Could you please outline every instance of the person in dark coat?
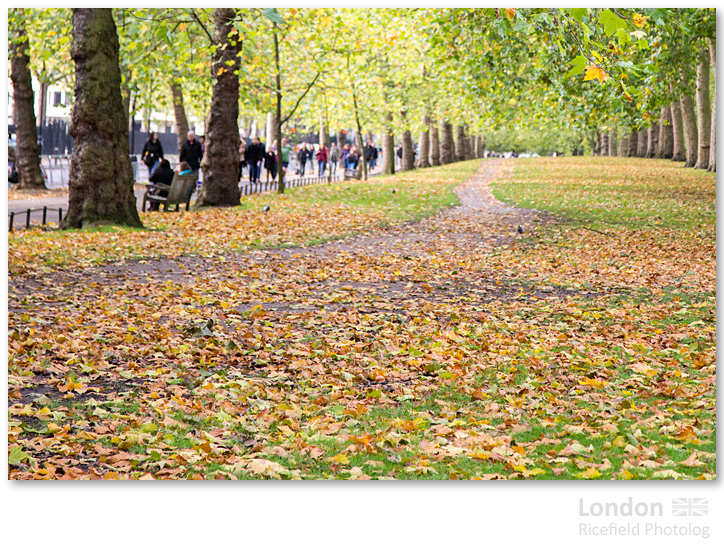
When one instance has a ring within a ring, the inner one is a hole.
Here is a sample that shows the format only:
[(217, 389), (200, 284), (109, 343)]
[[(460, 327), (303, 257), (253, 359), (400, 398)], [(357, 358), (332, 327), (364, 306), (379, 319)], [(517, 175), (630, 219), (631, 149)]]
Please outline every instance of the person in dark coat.
[(150, 177), (159, 165), (160, 160), (164, 159), (164, 154), (162, 146), (158, 138), (158, 134), (155, 132), (151, 132), (148, 139), (143, 147), (141, 159), (147, 165), (149, 176), (149, 180), (150, 182)]
[(303, 143), (300, 149), (297, 154), (298, 170), (299, 174), (303, 177), (305, 172), (305, 165), (311, 154), (307, 148), (307, 144)]
[(186, 161), (194, 172), (198, 172), (203, 155), (203, 150), (199, 141), (197, 140), (193, 131), (189, 131), (187, 135), (187, 140), (182, 147), (179, 156), (179, 162)]
[(251, 144), (247, 147), (245, 155), (246, 161), (249, 167), (249, 179), (250, 183), (255, 183), (259, 182), (261, 170), (260, 164), (264, 161), (266, 150), (265, 146), (258, 137), (254, 137)]
[(378, 157), (378, 153), (377, 149), (371, 141), (368, 141), (367, 145), (365, 148), (365, 158), (367, 162), (370, 171), (374, 169)]
[(271, 175), (271, 179), (272, 183), (276, 178), (277, 170), (276, 143), (275, 141), (271, 148), (267, 149), (264, 159), (264, 167), (267, 172), (267, 176), (266, 181), (269, 182)]
[[(169, 186), (171, 185), (175, 174), (168, 160), (162, 159), (159, 163), (157, 168), (153, 172), (149, 178), (149, 181), (154, 184), (165, 184)], [(148, 191), (152, 194), (164, 197), (168, 197), (169, 190), (161, 188), (153, 188)], [(152, 211), (158, 210), (159, 206), (158, 202), (151, 202), (150, 207)]]

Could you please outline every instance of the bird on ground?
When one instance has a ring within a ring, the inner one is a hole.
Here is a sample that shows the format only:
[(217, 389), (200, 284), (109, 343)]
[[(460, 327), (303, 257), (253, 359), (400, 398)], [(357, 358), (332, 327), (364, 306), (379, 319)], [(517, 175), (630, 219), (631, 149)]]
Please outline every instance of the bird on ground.
[(263, 212), (265, 212), (265, 213), (270, 211), (270, 207), (269, 205), (265, 205), (263, 208)]
[(396, 193), (396, 189), (392, 189), (392, 194), (395, 194)]
[(517, 230), (517, 231), (519, 234), (523, 234), (524, 232), (522, 226), (518, 225)]

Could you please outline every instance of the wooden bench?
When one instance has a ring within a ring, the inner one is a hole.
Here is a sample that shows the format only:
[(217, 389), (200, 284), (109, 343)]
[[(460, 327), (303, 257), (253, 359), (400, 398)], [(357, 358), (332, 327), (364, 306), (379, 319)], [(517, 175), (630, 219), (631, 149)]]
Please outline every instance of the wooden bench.
[(349, 168), (344, 170), (344, 179), (345, 181), (350, 180), (356, 180), (358, 179), (357, 174), (357, 169), (353, 168)]
[[(156, 184), (152, 183), (144, 184), (148, 188), (143, 197), (142, 212), (146, 211), (147, 201), (149, 204), (156, 203), (164, 205), (164, 211), (169, 211), (172, 204), (176, 206), (175, 211), (179, 211), (180, 205), (185, 202), (187, 212), (190, 208), (191, 196), (196, 186), (198, 174), (193, 173), (186, 175), (181, 175), (175, 174), (170, 186), (165, 184), (160, 183)], [(158, 190), (168, 190), (167, 198), (158, 194)]]

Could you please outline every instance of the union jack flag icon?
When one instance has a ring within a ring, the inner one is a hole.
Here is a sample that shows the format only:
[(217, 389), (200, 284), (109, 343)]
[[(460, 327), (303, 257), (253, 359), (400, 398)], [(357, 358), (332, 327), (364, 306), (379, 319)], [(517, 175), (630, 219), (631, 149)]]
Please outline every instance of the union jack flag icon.
[(698, 498), (679, 498), (677, 499), (672, 499), (672, 513), (676, 516), (708, 516), (708, 499)]

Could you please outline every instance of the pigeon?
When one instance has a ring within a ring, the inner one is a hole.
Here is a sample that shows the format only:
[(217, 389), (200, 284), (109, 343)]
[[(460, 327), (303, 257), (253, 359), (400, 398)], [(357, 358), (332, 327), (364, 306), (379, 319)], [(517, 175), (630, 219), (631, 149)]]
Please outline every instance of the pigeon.
[(523, 227), (519, 225), (517, 228), (517, 232), (520, 234), (523, 234), (524, 232), (522, 228)]
[(392, 189), (392, 194), (395, 194), (396, 193), (396, 189)]
[(270, 207), (269, 205), (265, 205), (263, 208), (263, 212), (265, 212), (265, 213), (270, 211)]

